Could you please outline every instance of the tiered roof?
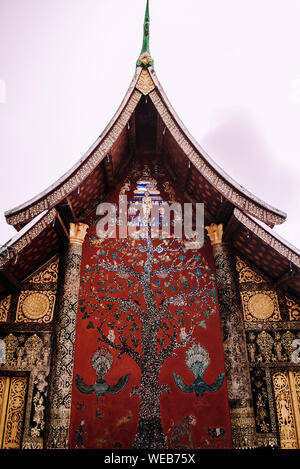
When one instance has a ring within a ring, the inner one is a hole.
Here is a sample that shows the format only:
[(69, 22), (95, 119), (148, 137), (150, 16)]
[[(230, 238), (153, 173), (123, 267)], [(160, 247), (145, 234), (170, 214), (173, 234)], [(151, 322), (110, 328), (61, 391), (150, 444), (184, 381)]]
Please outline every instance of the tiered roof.
[(223, 223), (225, 241), (230, 240), (236, 250), (244, 255), (277, 285), (287, 288), (296, 296), (300, 296), (300, 252), (277, 235), (271, 228), (286, 221), (286, 214), (262, 201), (238, 184), (217, 165), (188, 132), (169, 102), (157, 78), (149, 47), (149, 1), (147, 1), (142, 50), (137, 62), (135, 74), (122, 103), (110, 123), (82, 158), (66, 173), (46, 190), (27, 202), (5, 213), (7, 222), (17, 229), (19, 233), (0, 250), (0, 294), (5, 294), (8, 287), (20, 288), (22, 281), (56, 253), (68, 240), (68, 224), (85, 218), (119, 181), (131, 160), (140, 154), (159, 157), (174, 184), (181, 189), (186, 201), (205, 202), (205, 223)]

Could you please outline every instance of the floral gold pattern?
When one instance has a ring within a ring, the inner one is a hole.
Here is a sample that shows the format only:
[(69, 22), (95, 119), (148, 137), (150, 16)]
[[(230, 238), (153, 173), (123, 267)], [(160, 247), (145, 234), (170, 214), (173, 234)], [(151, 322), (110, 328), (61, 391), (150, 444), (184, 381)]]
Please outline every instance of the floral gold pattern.
[[(48, 332), (44, 333), (20, 333), (10, 334), (2, 339), (6, 345), (6, 360), (0, 367), (0, 371), (9, 374), (9, 380), (15, 371), (30, 374), (30, 378), (28, 381), (28, 388), (26, 391), (26, 409), (24, 421), (24, 428), (22, 438), (22, 449), (43, 449), (44, 429), (45, 425), (44, 412), (45, 400), (48, 390), (48, 383), (47, 381), (50, 370), (51, 334)], [(1, 406), (3, 390), (3, 375), (0, 379), (0, 436), (1, 434), (1, 423), (4, 428), (6, 409), (1, 412)], [(3, 411), (5, 414), (3, 418)]]
[(241, 294), (244, 316), (244, 320), (248, 322), (257, 321), (279, 321), (281, 318), (278, 302), (277, 296), (274, 291), (242, 291)]
[(18, 449), (21, 445), (22, 429), (26, 395), (28, 381), (27, 377), (11, 377), (13, 378), (7, 378), (6, 384), (5, 382), (6, 391), (9, 383), (9, 393), (6, 392), (6, 397), (4, 394), (0, 397), (2, 404), (2, 414), (4, 414), (4, 406), (6, 409), (5, 422), (2, 421), (3, 428), (2, 433), (2, 449)]
[(277, 372), (273, 374), (273, 383), (276, 403), (277, 415), (279, 427), (281, 449), (299, 449), (299, 443), (297, 440), (297, 433), (296, 424), (294, 416), (295, 406), (297, 410), (299, 403), (293, 402), (293, 398), (290, 385), (289, 372)]
[(8, 296), (0, 301), (0, 322), (4, 322), (7, 321), (8, 314), (10, 306), (11, 300), (11, 295)]
[(286, 298), (286, 304), (289, 314), (289, 319), (293, 321), (294, 320), (300, 320), (300, 306), (293, 300), (287, 297)]
[(236, 268), (239, 275), (239, 282), (242, 283), (252, 282), (255, 283), (262, 283), (265, 281), (264, 280), (261, 276), (251, 269), (249, 267), (246, 263), (237, 256), (236, 259)]
[(57, 283), (58, 279), (58, 270), (59, 260), (58, 257), (55, 261), (51, 262), (43, 269), (31, 278), (29, 282), (32, 283), (38, 284), (51, 283)]
[(150, 92), (154, 90), (155, 86), (147, 70), (142, 70), (138, 81), (136, 87), (142, 94), (146, 95), (150, 93)]
[(56, 293), (51, 291), (41, 291), (37, 292), (29, 291), (22, 291), (19, 297), (18, 305), (17, 309), (16, 322), (37, 322), (48, 323), (52, 321), (54, 308), (55, 300)]

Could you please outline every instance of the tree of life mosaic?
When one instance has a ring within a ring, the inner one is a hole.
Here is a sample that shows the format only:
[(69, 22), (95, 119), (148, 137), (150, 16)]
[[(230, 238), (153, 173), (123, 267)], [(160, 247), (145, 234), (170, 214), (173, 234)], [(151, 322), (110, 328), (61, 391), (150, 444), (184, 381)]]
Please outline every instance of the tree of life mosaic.
[[(184, 240), (175, 238), (165, 239), (110, 239), (98, 241), (91, 230), (88, 235), (89, 243), (84, 246), (79, 315), (76, 337), (71, 434), (71, 447), (126, 448), (140, 448), (195, 447), (231, 444), (220, 324), (217, 305), (215, 278), (212, 268), (212, 259), (207, 246), (201, 250), (186, 249)], [(141, 194), (141, 184), (136, 183), (130, 186), (138, 187), (138, 196), (149, 197), (149, 183), (144, 189), (147, 195)], [(152, 187), (157, 198), (159, 193), (155, 183)]]

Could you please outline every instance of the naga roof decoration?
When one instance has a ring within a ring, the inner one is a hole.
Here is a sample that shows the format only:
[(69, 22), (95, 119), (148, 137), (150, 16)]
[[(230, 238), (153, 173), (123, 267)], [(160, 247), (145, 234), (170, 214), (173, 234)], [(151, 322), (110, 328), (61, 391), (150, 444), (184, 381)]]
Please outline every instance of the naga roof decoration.
[[(171, 179), (182, 191), (186, 200), (190, 202), (203, 202), (205, 206), (205, 217), (207, 222), (223, 223), (225, 234), (232, 236), (234, 246), (248, 257), (259, 249), (268, 254), (263, 265), (257, 257), (258, 266), (276, 282), (283, 276), (288, 277), (289, 287), (295, 295), (299, 295), (299, 273), (300, 264), (299, 251), (278, 237), (270, 228), (285, 221), (286, 214), (259, 199), (237, 183), (217, 165), (188, 132), (170, 104), (155, 74), (149, 44), (149, 27), (150, 23), (149, 4), (147, 0), (142, 48), (136, 67), (134, 77), (120, 106), (113, 118), (95, 142), (77, 163), (57, 181), (41, 193), (27, 202), (5, 213), (7, 222), (20, 231), (0, 252), (0, 275), (6, 279), (13, 276), (17, 282), (21, 281), (32, 271), (48, 260), (55, 250), (68, 239), (67, 223), (83, 220), (109, 192), (110, 188), (117, 184), (133, 157), (142, 153), (158, 155)], [(273, 269), (272, 258), (277, 258), (279, 268)], [(41, 239), (44, 243), (38, 254)], [(292, 265), (293, 276), (289, 274)]]

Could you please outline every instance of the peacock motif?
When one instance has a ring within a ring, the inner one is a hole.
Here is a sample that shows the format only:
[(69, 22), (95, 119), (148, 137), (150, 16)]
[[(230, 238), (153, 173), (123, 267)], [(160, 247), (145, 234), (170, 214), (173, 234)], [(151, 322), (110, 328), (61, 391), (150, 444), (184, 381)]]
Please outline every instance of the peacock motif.
[(210, 363), (210, 357), (208, 351), (199, 343), (195, 343), (187, 350), (186, 354), (185, 361), (188, 367), (192, 372), (195, 378), (194, 382), (190, 385), (186, 384), (181, 376), (173, 372), (174, 379), (176, 384), (180, 390), (186, 393), (195, 393), (198, 400), (200, 395), (202, 399), (205, 392), (215, 392), (220, 389), (223, 383), (225, 372), (221, 373), (216, 379), (214, 383), (210, 385), (205, 382), (204, 375), (205, 372)]
[(102, 398), (102, 403), (103, 405), (104, 394), (116, 394), (123, 390), (127, 383), (129, 378), (129, 374), (122, 376), (119, 380), (115, 385), (111, 386), (105, 381), (105, 377), (111, 367), (113, 363), (113, 359), (112, 355), (108, 350), (104, 349), (97, 349), (93, 355), (91, 360), (91, 364), (97, 375), (97, 380), (93, 385), (88, 385), (84, 382), (83, 378), (76, 374), (75, 381), (76, 385), (80, 392), (85, 394), (89, 394), (96, 393), (97, 403), (100, 395)]

